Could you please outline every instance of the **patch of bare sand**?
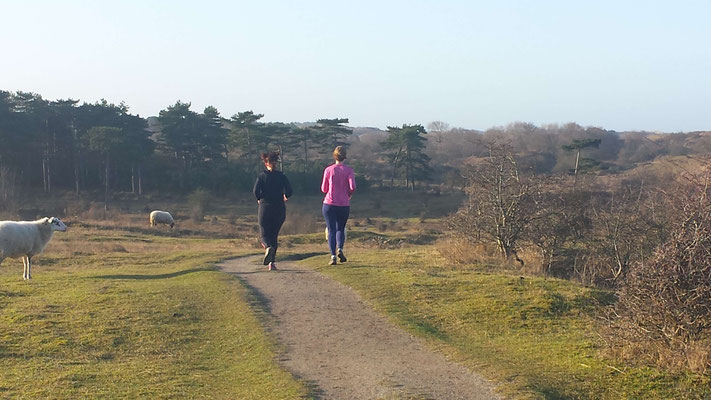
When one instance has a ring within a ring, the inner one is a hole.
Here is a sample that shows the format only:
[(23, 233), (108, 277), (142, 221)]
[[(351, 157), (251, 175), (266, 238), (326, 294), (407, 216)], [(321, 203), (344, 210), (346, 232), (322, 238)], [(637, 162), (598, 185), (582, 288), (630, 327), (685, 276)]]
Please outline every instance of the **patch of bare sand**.
[(397, 327), (375, 312), (351, 289), (317, 272), (289, 262), (279, 263), (279, 271), (268, 272), (266, 267), (258, 264), (262, 257), (249, 257), (230, 260), (219, 265), (223, 270), (234, 274), (256, 291), (266, 310), (275, 319), (272, 328), (284, 350), (280, 360), (286, 368), (311, 387), (313, 397), (320, 399), (381, 399), (404, 398), (427, 399), (496, 399), (492, 385), (483, 378), (426, 347), (423, 342)]

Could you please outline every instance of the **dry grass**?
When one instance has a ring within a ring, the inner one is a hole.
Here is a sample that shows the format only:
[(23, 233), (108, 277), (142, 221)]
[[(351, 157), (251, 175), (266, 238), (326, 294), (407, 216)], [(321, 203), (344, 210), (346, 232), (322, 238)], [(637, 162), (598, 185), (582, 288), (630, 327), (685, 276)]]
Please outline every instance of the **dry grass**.
[(436, 248), (441, 255), (450, 262), (459, 265), (477, 264), (492, 265), (501, 263), (501, 258), (499, 255), (499, 251), (494, 245), (479, 243), (473, 243), (465, 239), (450, 237), (444, 237), (436, 242)]
[[(603, 353), (611, 358), (624, 360), (633, 365), (643, 365), (647, 363), (659, 366), (670, 372), (677, 373), (684, 373), (690, 371), (703, 376), (708, 370), (711, 363), (711, 339), (691, 341), (682, 345), (679, 344), (673, 348), (665, 341), (650, 339), (643, 341), (633, 341), (622, 342), (616, 338), (613, 338)], [(616, 330), (604, 331), (608, 339), (620, 332)]]
[(499, 249), (494, 244), (474, 243), (465, 239), (446, 236), (441, 238), (435, 243), (435, 247), (440, 255), (448, 261), (462, 268), (477, 266), (486, 266), (488, 270), (497, 269), (503, 271), (521, 273), (528, 275), (541, 276), (546, 274), (546, 269), (540, 252), (534, 246), (528, 246), (518, 251), (518, 256), (525, 262), (523, 267), (513, 259), (507, 260), (501, 257)]

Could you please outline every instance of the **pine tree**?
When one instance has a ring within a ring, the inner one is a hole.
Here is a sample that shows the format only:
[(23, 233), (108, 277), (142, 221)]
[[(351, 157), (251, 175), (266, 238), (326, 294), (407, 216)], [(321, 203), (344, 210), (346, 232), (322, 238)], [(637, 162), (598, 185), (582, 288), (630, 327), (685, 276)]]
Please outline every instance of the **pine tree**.
[(396, 172), (400, 169), (405, 177), (406, 186), (414, 190), (417, 181), (421, 181), (427, 179), (432, 170), (429, 164), (430, 158), (424, 153), (426, 140), (424, 136), (427, 132), (422, 125), (410, 125), (404, 124), (401, 128), (395, 127), (388, 127), (389, 136), (383, 143), (384, 150), (391, 150), (388, 154), (392, 165), (391, 186), (393, 185)]

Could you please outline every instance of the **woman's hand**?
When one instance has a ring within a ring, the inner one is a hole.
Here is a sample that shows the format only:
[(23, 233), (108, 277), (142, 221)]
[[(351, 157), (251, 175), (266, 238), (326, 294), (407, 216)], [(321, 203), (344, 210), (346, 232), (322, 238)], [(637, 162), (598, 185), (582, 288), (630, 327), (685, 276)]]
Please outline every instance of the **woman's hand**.
[(283, 197), (283, 201), (286, 203), (288, 200), (288, 199), (284, 193)]

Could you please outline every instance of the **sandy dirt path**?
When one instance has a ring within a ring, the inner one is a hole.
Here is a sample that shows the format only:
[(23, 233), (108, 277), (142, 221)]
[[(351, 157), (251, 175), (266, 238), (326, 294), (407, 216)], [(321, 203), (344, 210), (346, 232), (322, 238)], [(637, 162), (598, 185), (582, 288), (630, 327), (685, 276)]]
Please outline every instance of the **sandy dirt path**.
[[(271, 328), (285, 351), (279, 358), (286, 368), (309, 385), (313, 398), (321, 399), (496, 399), (491, 386), (486, 380), (428, 348), (421, 341), (388, 321), (378, 314), (351, 289), (317, 272), (289, 262), (279, 263), (279, 271), (268, 272), (259, 262), (262, 257), (246, 257), (223, 262), (220, 266), (224, 271), (233, 273), (254, 290), (266, 311), (274, 318)], [(348, 268), (346, 264), (335, 268)]]

